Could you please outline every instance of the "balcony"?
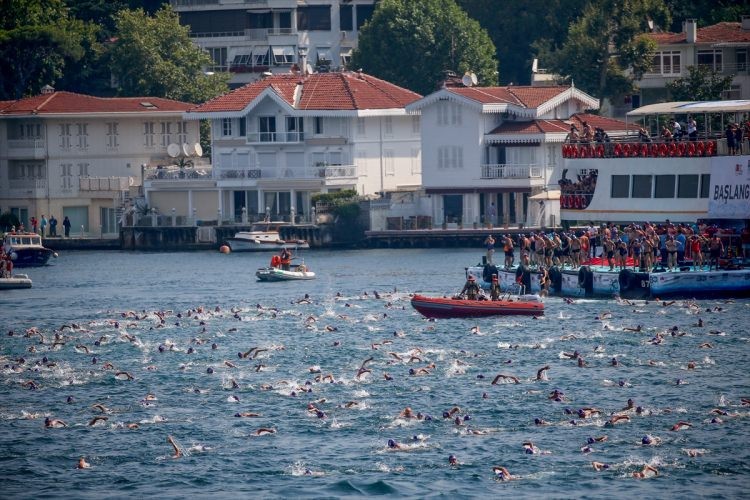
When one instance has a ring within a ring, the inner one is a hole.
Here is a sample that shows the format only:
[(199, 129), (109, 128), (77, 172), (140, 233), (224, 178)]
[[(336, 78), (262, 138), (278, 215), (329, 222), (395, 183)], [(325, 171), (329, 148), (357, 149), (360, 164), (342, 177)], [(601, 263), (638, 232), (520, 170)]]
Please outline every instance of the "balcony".
[(321, 165), (310, 167), (293, 167), (289, 168), (273, 167), (268, 167), (241, 169), (221, 169), (216, 171), (215, 175), (217, 179), (226, 180), (241, 180), (248, 179), (252, 180), (263, 179), (265, 180), (272, 179), (305, 180), (325, 180), (336, 181), (357, 179), (357, 165)]
[(45, 142), (44, 139), (13, 139), (7, 141), (8, 145), (8, 156), (15, 158), (23, 158), (44, 159), (46, 152)]
[(115, 193), (128, 190), (130, 185), (130, 178), (126, 177), (86, 177), (79, 179), (79, 191), (80, 195), (94, 198), (99, 197), (112, 197)]
[(303, 132), (259, 132), (255, 133), (248, 133), (247, 136), (248, 143), (298, 143), (304, 141), (305, 136)]
[(148, 168), (144, 170), (144, 180), (153, 181), (169, 180), (182, 181), (209, 180), (212, 179), (212, 167), (208, 166), (188, 166), (184, 167), (174, 166), (162, 166), (154, 168)]
[(544, 179), (544, 166), (537, 164), (482, 164), (481, 179)]
[(41, 198), (47, 195), (47, 179), (11, 179), (8, 184), (7, 195), (10, 198), (18, 197), (29, 198)]

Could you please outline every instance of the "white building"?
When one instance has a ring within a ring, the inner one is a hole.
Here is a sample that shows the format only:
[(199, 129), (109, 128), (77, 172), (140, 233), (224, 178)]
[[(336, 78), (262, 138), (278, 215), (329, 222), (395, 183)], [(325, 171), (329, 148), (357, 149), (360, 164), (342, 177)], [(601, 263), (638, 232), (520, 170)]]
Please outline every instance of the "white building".
[(448, 86), (407, 106), (408, 112), (421, 112), (422, 164), (423, 187), (432, 200), (432, 219), (436, 224), (459, 225), (488, 224), (538, 226), (559, 223), (559, 204), (551, 193), (556, 192), (562, 161), (562, 144), (574, 122), (580, 131), (585, 120), (593, 127), (600, 127), (611, 134), (625, 129), (625, 124), (619, 121), (581, 113), (599, 107), (598, 100), (571, 86), (532, 87), (528, 86), (488, 87)]
[(723, 22), (700, 28), (695, 20), (686, 20), (681, 33), (649, 33), (649, 37), (659, 44), (650, 71), (634, 83), (639, 90), (627, 110), (648, 104), (662, 102), (668, 99), (666, 83), (688, 75), (687, 67), (696, 65), (707, 67), (723, 76), (733, 75), (731, 90), (725, 92), (724, 99), (750, 99), (750, 81), (748, 51), (750, 47), (750, 17), (744, 15), (741, 22)]
[(311, 66), (318, 72), (336, 70), (347, 67), (352, 51), (356, 47), (359, 28), (372, 16), (376, 0), (308, 0), (301, 2), (294, 0), (171, 0), (171, 5), (179, 15), (181, 24), (189, 26), (191, 40), (210, 54), (214, 62), (213, 71), (230, 71), (233, 75), (230, 85), (234, 87), (257, 80), (263, 72), (287, 73), (293, 64), (299, 64), (300, 52), (306, 54)]
[(372, 195), (382, 192), (417, 188), (421, 183), (420, 160), (420, 118), (418, 114), (407, 114), (404, 106), (420, 98), (418, 94), (365, 74), (354, 72), (272, 75), (205, 103), (184, 114), (186, 121), (211, 119), (213, 164), (210, 179), (193, 179), (147, 180), (148, 201), (165, 213), (174, 208), (178, 215), (194, 215), (199, 219), (241, 220), (244, 214), (251, 220), (270, 214), (275, 219), (288, 219), (293, 212), (302, 218), (310, 216), (312, 194), (347, 189), (354, 189), (361, 195)]
[(129, 204), (131, 186), (136, 192), (143, 180), (143, 166), (167, 161), (167, 146), (172, 143), (195, 144), (199, 139), (199, 123), (183, 120), (182, 113), (191, 108), (192, 104), (151, 97), (119, 98), (101, 98), (67, 92), (56, 92), (48, 86), (41, 95), (0, 103), (0, 212), (11, 211), (29, 228), (29, 218), (54, 215), (59, 221), (58, 234), (62, 234), (62, 220), (68, 215), (72, 225), (72, 234), (91, 236), (115, 236), (118, 232), (119, 213)]

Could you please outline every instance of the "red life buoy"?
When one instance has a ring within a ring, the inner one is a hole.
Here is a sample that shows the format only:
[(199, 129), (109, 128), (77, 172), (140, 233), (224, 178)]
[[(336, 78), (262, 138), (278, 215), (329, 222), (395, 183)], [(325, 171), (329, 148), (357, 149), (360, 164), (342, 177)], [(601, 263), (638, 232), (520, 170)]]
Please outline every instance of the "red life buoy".
[(673, 143), (671, 143), (669, 147), (669, 156), (672, 157), (676, 156), (677, 146)]
[(695, 156), (696, 152), (695, 144), (692, 141), (687, 147), (687, 155), (690, 157)]
[(567, 145), (563, 145), (562, 149), (562, 153), (564, 158), (568, 158), (570, 155), (569, 150), (569, 146)]
[(588, 148), (585, 146), (581, 146), (579, 149), (579, 157), (582, 158), (587, 158), (588, 156)]
[(582, 209), (586, 208), (586, 200), (584, 195), (579, 195), (579, 208)]
[(644, 144), (641, 147), (640, 156), (643, 157), (647, 157), (649, 153), (648, 145)]
[(630, 144), (624, 144), (622, 148), (622, 156), (625, 157), (629, 157), (631, 154), (631, 148)]
[(621, 144), (616, 144), (614, 149), (614, 153), (615, 157), (619, 157), (622, 155), (623, 149)]
[(280, 266), (281, 260), (280, 256), (278, 255), (274, 255), (271, 259), (271, 267), (276, 267)]
[(599, 158), (603, 158), (604, 156), (604, 151), (605, 153), (604, 147), (603, 145), (599, 145), (597, 148), (597, 157)]
[(702, 156), (704, 155), (705, 147), (703, 142), (698, 142), (696, 146), (696, 155), (698, 156)]
[(640, 154), (640, 148), (637, 144), (633, 144), (631, 147), (631, 156), (634, 157), (638, 157)]
[(591, 158), (595, 158), (596, 156), (596, 148), (593, 146), (589, 146), (588, 151), (589, 157)]
[(662, 143), (659, 147), (659, 156), (662, 157), (668, 156), (667, 155), (668, 150), (667, 145)]
[(709, 143), (708, 141), (706, 148), (706, 152), (707, 156), (713, 156), (715, 152), (716, 148), (716, 143), (712, 141), (710, 141)]
[(686, 151), (686, 147), (685, 143), (680, 142), (677, 148), (677, 156), (681, 157), (684, 156), (685, 156)]
[(657, 144), (652, 144), (650, 148), (650, 156), (653, 157), (658, 157), (658, 149), (659, 149)]
[(571, 159), (572, 158), (577, 158), (578, 156), (578, 149), (576, 145), (571, 145), (569, 151)]

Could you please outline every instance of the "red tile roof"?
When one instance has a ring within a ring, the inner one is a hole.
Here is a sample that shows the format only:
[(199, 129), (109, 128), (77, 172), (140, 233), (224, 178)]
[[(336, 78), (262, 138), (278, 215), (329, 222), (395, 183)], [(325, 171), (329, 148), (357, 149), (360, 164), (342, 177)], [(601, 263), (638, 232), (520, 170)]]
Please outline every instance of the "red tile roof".
[(608, 132), (617, 131), (624, 131), (627, 129), (636, 130), (640, 127), (631, 123), (626, 124), (624, 121), (592, 114), (581, 113), (572, 115), (569, 120), (553, 119), (539, 119), (530, 121), (516, 122), (506, 121), (489, 133), (492, 134), (532, 134), (555, 133), (569, 133), (571, 123), (575, 123), (580, 131), (583, 127), (582, 123), (585, 121), (593, 128), (599, 127)]
[[(743, 30), (740, 22), (721, 22), (716, 24), (697, 29), (696, 36), (697, 43), (745, 42), (750, 43), (750, 30)], [(647, 35), (660, 44), (680, 44), (687, 43), (686, 37), (686, 33), (676, 33), (666, 32), (664, 33), (650, 33)]]
[(484, 104), (510, 104), (527, 108), (535, 108), (564, 92), (569, 90), (571, 87), (563, 86), (535, 87), (529, 86), (506, 86), (504, 87), (448, 87), (447, 90)]
[(295, 106), (295, 91), (300, 85), (299, 100), (295, 108), (302, 110), (345, 110), (390, 109), (402, 108), (421, 97), (420, 95), (385, 81), (366, 74), (351, 72), (319, 73), (304, 76), (297, 74), (281, 74), (273, 75), (247, 85), (195, 107), (191, 112), (229, 112), (242, 110), (261, 93), (270, 87), (285, 101), (291, 106)]
[[(103, 98), (62, 91), (46, 94), (42, 94), (9, 102), (7, 106), (0, 105), (0, 115), (33, 115), (56, 114), (80, 114), (126, 112), (183, 112), (194, 106), (194, 104), (154, 97)], [(152, 106), (143, 105), (149, 102)]]

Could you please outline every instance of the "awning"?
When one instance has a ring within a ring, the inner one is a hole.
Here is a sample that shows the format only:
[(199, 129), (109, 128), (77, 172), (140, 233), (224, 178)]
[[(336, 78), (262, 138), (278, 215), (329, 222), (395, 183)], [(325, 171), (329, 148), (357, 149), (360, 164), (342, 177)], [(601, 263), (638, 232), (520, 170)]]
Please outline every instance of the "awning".
[(530, 200), (537, 200), (535, 201), (544, 200), (559, 200), (561, 195), (561, 190), (550, 190), (548, 191), (544, 191), (529, 197)]
[(257, 46), (252, 49), (252, 55), (255, 56), (263, 56), (267, 55), (269, 48), (269, 46)]
[(713, 113), (730, 112), (745, 112), (750, 111), (750, 100), (728, 100), (724, 101), (694, 101), (672, 102), (653, 104), (640, 107), (627, 113), (627, 116), (641, 116), (663, 114)]
[(331, 56), (331, 49), (329, 48), (318, 48), (316, 49), (317, 55), (317, 60), (320, 61), (332, 61)]
[(294, 56), (294, 47), (288, 46), (274, 46), (272, 49), (274, 57), (285, 56), (285, 57)]

